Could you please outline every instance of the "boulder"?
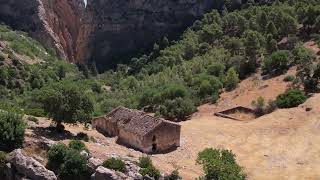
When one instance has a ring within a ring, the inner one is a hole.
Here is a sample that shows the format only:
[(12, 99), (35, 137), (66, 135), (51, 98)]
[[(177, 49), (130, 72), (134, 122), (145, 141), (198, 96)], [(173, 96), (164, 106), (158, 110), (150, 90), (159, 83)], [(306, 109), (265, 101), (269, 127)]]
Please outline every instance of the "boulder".
[(92, 157), (88, 159), (88, 163), (87, 164), (88, 170), (89, 170), (92, 175), (98, 167), (102, 165), (103, 162), (99, 159)]
[(43, 165), (34, 159), (30, 157), (28, 157), (22, 154), (22, 149), (18, 149), (14, 151), (13, 152), (8, 159), (8, 163), (6, 166), (6, 171), (5, 169), (7, 180), (30, 179), (35, 180), (57, 180), (57, 178), (55, 174), (51, 171), (46, 169)]
[(124, 174), (123, 173), (114, 171), (109, 169), (102, 166), (99, 166), (96, 170), (94, 174), (91, 176), (91, 180), (133, 180), (133, 178), (129, 177)]
[(81, 155), (87, 159), (89, 159), (91, 156), (89, 152), (85, 150), (83, 150), (80, 152), (80, 156)]

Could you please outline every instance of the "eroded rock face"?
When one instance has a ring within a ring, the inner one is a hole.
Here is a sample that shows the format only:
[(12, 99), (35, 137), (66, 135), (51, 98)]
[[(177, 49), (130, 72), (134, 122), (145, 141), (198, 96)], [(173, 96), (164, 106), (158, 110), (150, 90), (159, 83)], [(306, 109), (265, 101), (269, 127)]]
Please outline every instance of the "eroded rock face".
[(88, 61), (96, 61), (98, 65), (111, 66), (119, 61), (119, 59), (125, 59), (138, 50), (150, 48), (155, 41), (166, 35), (174, 35), (180, 33), (183, 29), (192, 24), (194, 20), (198, 18), (203, 14), (213, 8), (214, 1), (210, 0), (130, 0), (89, 0), (86, 9), (83, 0), (0, 0), (0, 20), (13, 27), (28, 32), (46, 46), (55, 48), (61, 57), (67, 58), (70, 62), (81, 63)]
[(53, 172), (49, 170), (48, 170), (40, 163), (34, 159), (30, 157), (23, 155), (21, 149), (16, 149), (18, 150), (13, 151), (8, 160), (9, 163), (6, 164), (6, 168), (5, 172), (6, 176), (6, 180), (16, 180), (20, 178), (21, 179), (26, 178), (24, 179), (41, 180), (57, 180), (57, 178)]
[(214, 1), (210, 0), (134, 0), (130, 1), (126, 0), (92, 0), (88, 2), (88, 11), (93, 11), (95, 31), (92, 41), (95, 47), (93, 51), (89, 52), (97, 63), (111, 65), (120, 59), (125, 59), (133, 53), (133, 54), (138, 50), (152, 48), (155, 41), (166, 35), (173, 36), (180, 34), (185, 28), (191, 24), (204, 13), (210, 11), (213, 7)]
[(85, 16), (85, 9), (83, 0), (27, 0), (29, 1), (21, 0), (0, 0), (0, 21), (2, 21), (16, 29), (28, 32), (31, 36), (35, 38), (48, 48), (55, 48), (61, 57), (67, 59), (71, 62), (79, 62), (77, 52), (82, 50), (84, 38), (79, 36), (84, 35), (86, 30), (82, 28), (82, 21)]

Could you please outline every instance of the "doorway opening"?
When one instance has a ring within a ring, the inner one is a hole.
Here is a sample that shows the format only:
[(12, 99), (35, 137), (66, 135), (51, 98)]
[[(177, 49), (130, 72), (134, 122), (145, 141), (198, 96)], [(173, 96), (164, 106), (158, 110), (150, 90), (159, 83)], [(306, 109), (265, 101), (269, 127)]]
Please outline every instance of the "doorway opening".
[(155, 152), (157, 151), (157, 145), (156, 140), (156, 136), (153, 136), (152, 141), (153, 142), (152, 145), (152, 151)]

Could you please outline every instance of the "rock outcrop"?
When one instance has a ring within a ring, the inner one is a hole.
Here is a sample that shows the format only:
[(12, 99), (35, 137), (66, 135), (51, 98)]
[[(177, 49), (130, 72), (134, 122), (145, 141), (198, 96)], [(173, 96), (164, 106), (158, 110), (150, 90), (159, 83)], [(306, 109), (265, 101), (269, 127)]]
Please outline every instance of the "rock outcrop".
[(54, 48), (61, 57), (67, 59), (71, 62), (78, 62), (78, 56), (77, 52), (83, 51), (82, 47), (84, 47), (83, 42), (89, 42), (83, 37), (87, 30), (82, 26), (82, 22), (85, 18), (85, 6), (83, 0), (27, 0), (29, 1), (21, 0), (0, 0), (0, 21), (4, 22), (16, 29), (28, 32), (33, 37), (39, 41), (48, 48)]
[(0, 20), (16, 29), (22, 30), (29, 33), (47, 47), (54, 47), (60, 56), (67, 59), (71, 62), (78, 63), (83, 63), (90, 60), (94, 60), (99, 64), (107, 65), (109, 66), (119, 61), (118, 57), (127, 58), (133, 52), (151, 47), (154, 41), (166, 35), (174, 35), (180, 32), (203, 14), (213, 8), (214, 1), (210, 0), (135, 0), (131, 1), (125, 0), (88, 0), (86, 8), (83, 0), (0, 0)]
[(13, 151), (8, 159), (8, 163), (6, 164), (5, 171), (5, 180), (18, 180), (22, 179), (43, 180), (57, 180), (57, 178), (53, 172), (49, 170), (47, 170), (44, 166), (34, 159), (30, 157), (24, 156), (21, 150), (22, 149), (18, 149), (14, 151)]

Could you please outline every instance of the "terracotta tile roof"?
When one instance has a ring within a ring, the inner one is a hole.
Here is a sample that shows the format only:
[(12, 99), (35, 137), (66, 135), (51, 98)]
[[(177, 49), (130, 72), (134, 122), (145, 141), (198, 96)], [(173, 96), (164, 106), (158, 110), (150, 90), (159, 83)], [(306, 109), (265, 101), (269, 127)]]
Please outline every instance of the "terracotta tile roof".
[(161, 118), (157, 118), (149, 115), (142, 111), (129, 109), (124, 107), (118, 107), (106, 115), (106, 119), (108, 119), (112, 122), (117, 122), (119, 128), (123, 128), (125, 130), (133, 133), (142, 136), (150, 132), (163, 123), (169, 124), (177, 126), (181, 126), (180, 125), (163, 119)]

